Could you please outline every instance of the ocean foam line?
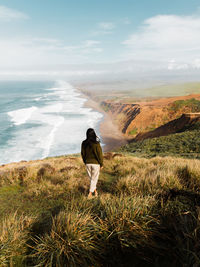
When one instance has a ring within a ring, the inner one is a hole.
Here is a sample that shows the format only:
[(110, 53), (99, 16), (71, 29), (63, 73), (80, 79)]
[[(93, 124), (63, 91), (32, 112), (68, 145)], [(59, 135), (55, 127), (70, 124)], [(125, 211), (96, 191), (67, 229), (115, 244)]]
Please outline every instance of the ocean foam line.
[(33, 107), (22, 109), (20, 109), (8, 112), (7, 114), (11, 117), (11, 121), (15, 124), (13, 125), (19, 125), (23, 124), (32, 116), (33, 112), (35, 112), (38, 108), (34, 106), (31, 106)]
[(63, 108), (63, 104), (61, 103), (56, 103), (58, 104), (49, 105), (45, 107), (41, 108), (40, 107), (40, 112), (43, 114), (50, 113), (54, 113), (61, 112)]
[(59, 121), (57, 121), (57, 122), (54, 126), (52, 130), (46, 139), (46, 142), (44, 144), (44, 151), (42, 156), (45, 158), (46, 157), (48, 157), (50, 150), (51, 147), (53, 143), (55, 134), (59, 127), (63, 124), (65, 120), (64, 117), (59, 117)]

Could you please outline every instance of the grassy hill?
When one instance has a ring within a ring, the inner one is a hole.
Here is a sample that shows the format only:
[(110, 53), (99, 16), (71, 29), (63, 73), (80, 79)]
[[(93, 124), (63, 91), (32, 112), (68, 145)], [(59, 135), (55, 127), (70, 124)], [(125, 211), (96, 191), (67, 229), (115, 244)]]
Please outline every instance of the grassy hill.
[(87, 195), (89, 183), (84, 166), (79, 155), (53, 158), (37, 161), (14, 163), (0, 167), (0, 258), (1, 266), (94, 266), (199, 266), (200, 260), (200, 247), (199, 243), (200, 231), (200, 192), (200, 167), (199, 160), (167, 157), (163, 158), (159, 157), (150, 159), (137, 158), (127, 154), (109, 153), (105, 155), (104, 166), (98, 183), (99, 197), (88, 200)]
[(157, 156), (175, 156), (191, 158), (200, 158), (200, 123), (196, 123), (196, 124), (185, 127), (182, 132), (154, 138), (148, 139), (142, 140), (144, 141), (133, 142), (121, 148), (120, 150), (123, 151), (136, 154), (134, 156), (140, 156), (149, 158)]

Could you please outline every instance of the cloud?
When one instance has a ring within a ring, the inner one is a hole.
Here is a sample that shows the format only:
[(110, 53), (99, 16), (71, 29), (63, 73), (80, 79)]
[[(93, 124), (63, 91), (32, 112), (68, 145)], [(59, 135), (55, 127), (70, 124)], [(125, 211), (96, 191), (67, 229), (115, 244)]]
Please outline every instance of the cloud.
[(60, 44), (60, 40), (55, 39), (51, 38), (32, 38), (32, 40), (30, 41), (35, 42), (41, 43), (42, 41), (42, 43), (53, 44)]
[(142, 26), (139, 31), (129, 36), (129, 38), (122, 43), (126, 48), (126, 57), (132, 58), (143, 59), (153, 59), (158, 58), (172, 60), (170, 59), (179, 60), (193, 60), (197, 57), (200, 57), (200, 16), (187, 16), (165, 15), (159, 15), (145, 20)]
[(7, 67), (12, 66), (38, 65), (49, 64), (81, 63), (90, 61), (91, 54), (93, 58), (104, 50), (99, 46), (100, 42), (95, 40), (87, 40), (83, 41), (80, 45), (68, 45), (60, 40), (56, 39), (46, 38), (17, 38), (9, 39), (5, 40), (0, 38), (0, 56), (1, 60), (0, 63), (0, 67), (7, 66)]
[(131, 20), (128, 18), (124, 18), (122, 21), (123, 24), (127, 25), (131, 24)]
[(108, 73), (108, 71), (104, 70), (79, 70), (77, 67), (77, 70), (71, 71), (60, 71), (62, 70), (56, 71), (47, 71), (49, 70), (43, 71), (23, 71), (25, 70), (17, 71), (1, 71), (0, 69), (0, 78), (8, 78), (12, 77), (16, 78), (27, 77), (47, 77), (47, 78), (55, 76), (53, 77), (56, 77), (61, 76), (66, 78), (67, 77), (71, 77), (76, 76), (74, 77), (81, 76), (89, 76), (100, 75)]
[(17, 10), (12, 9), (5, 6), (0, 6), (0, 21), (8, 21), (15, 20), (28, 19), (29, 17), (29, 16)]
[(100, 41), (92, 40), (86, 40), (79, 48), (80, 51), (84, 54), (100, 53), (104, 50), (100, 47), (99, 46), (100, 42), (101, 43)]
[(112, 34), (113, 32), (114, 27), (115, 29), (115, 24), (111, 22), (102, 22), (98, 23), (98, 29), (91, 34), (95, 36), (101, 35), (105, 35)]
[(99, 53), (103, 52), (103, 49), (98, 47), (94, 48), (93, 47), (93, 52), (95, 52)]
[(98, 46), (100, 43), (100, 41), (92, 40), (88, 40), (84, 41), (81, 45), (77, 46), (76, 45), (74, 46), (66, 46), (65, 45), (64, 50), (69, 51), (76, 51), (76, 53), (89, 54), (95, 52), (97, 52), (98, 53), (103, 51), (103, 49)]
[(87, 47), (93, 47), (101, 43), (99, 42), (101, 41), (91, 40), (86, 40), (84, 45)]
[(115, 27), (114, 23), (108, 22), (102, 22), (98, 24), (100, 29), (107, 30), (111, 30), (115, 28)]

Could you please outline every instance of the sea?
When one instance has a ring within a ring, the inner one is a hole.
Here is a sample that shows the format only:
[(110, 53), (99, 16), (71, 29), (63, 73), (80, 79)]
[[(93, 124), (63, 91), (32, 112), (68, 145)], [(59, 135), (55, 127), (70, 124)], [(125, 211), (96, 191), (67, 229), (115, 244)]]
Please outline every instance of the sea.
[(0, 81), (0, 165), (7, 163), (32, 160), (55, 156), (66, 155), (80, 152), (81, 143), (86, 137), (86, 130), (89, 128), (94, 128), (99, 136), (99, 124), (103, 116), (102, 114), (90, 108), (83, 106), (87, 100), (82, 96), (80, 92), (69, 83), (60, 79), (59, 81)]

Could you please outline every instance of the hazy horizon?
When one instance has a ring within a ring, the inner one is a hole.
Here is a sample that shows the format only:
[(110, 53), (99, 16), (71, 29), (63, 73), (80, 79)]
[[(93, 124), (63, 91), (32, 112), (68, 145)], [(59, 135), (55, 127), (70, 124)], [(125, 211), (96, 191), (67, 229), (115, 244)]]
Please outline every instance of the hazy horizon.
[(139, 2), (131, 0), (122, 1), (104, 0), (100, 2), (87, 0), (67, 1), (62, 0), (58, 2), (44, 0), (38, 4), (36, 1), (0, 0), (0, 75), (0, 79), (45, 79), (49, 76), (55, 78), (77, 79), (82, 80), (86, 78), (97, 79), (120, 77), (120, 79), (129, 79), (133, 74), (136, 78), (152, 76), (163, 77), (163, 80), (169, 80), (173, 77), (182, 75), (188, 79), (194, 80), (198, 76), (200, 67), (200, 5), (198, 1), (174, 0), (176, 1), (162, 3), (158, 0), (149, 1), (143, 0)]

